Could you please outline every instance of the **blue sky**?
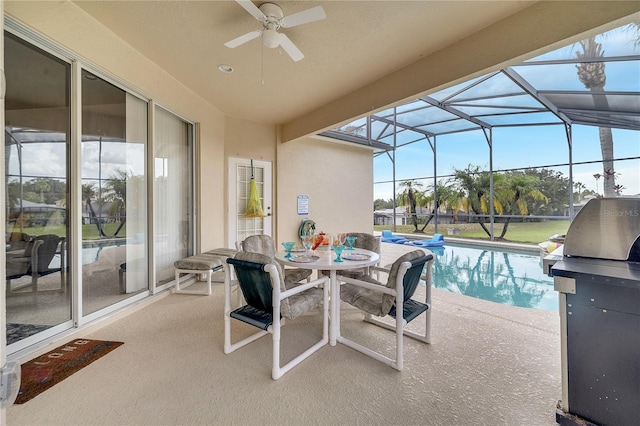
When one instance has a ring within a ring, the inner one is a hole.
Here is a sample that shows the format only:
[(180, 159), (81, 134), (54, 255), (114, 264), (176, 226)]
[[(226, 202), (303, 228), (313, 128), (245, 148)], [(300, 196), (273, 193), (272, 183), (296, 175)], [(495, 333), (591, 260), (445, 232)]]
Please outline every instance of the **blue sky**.
[[(497, 128), (493, 129), (493, 170), (542, 166), (569, 163), (569, 151), (564, 125)], [(489, 146), (482, 131), (471, 131), (436, 137), (438, 165), (437, 176), (450, 175), (454, 170), (466, 168), (470, 164), (489, 169)], [(623, 195), (640, 195), (640, 132), (613, 128), (614, 158), (637, 157), (633, 160), (615, 161), (614, 168), (617, 173), (616, 183), (624, 186)], [(578, 79), (575, 64), (555, 65), (518, 66), (513, 68), (538, 90), (565, 90), (585, 92), (585, 88)], [(434, 176), (433, 151), (425, 140), (397, 149), (396, 154), (396, 180)], [(640, 61), (606, 63), (606, 91), (640, 92)], [(602, 160), (597, 126), (572, 125), (573, 163)], [(604, 47), (605, 56), (639, 55), (640, 49), (634, 38), (638, 35), (627, 28), (618, 28), (596, 38)], [(374, 199), (389, 199), (393, 197), (393, 189), (391, 183), (378, 183), (393, 180), (392, 164), (386, 154), (374, 158)], [(601, 163), (573, 166), (573, 180), (584, 184), (587, 189), (602, 193), (602, 179), (596, 181), (594, 174), (603, 173)], [(572, 45), (545, 54), (530, 61), (565, 59), (575, 58), (578, 49)], [(509, 91), (505, 86), (505, 79), (496, 79), (488, 89), (504, 93)], [(559, 171), (568, 177), (569, 167), (548, 167)], [(446, 94), (432, 94), (431, 96), (442, 99)], [(442, 91), (447, 94), (455, 91), (455, 87)], [(487, 86), (476, 91), (486, 93)]]
[[(568, 145), (563, 126), (548, 126), (544, 127), (532, 127), (496, 129), (493, 136), (493, 169), (521, 168), (568, 163)], [(489, 164), (489, 148), (482, 132), (474, 131), (458, 134), (437, 137), (438, 168), (437, 173), (440, 176), (452, 174), (454, 168), (463, 169), (470, 164), (488, 168)], [(425, 141), (399, 148), (396, 155), (396, 180), (423, 177), (433, 177), (433, 155), (431, 149)], [(598, 128), (585, 126), (573, 126), (573, 163), (601, 160), (601, 156)], [(625, 187), (623, 194), (631, 195), (640, 193), (640, 159), (615, 162), (614, 167), (619, 174), (615, 181)], [(640, 132), (613, 129), (614, 152), (615, 158), (640, 157)], [(573, 165), (573, 182), (581, 182), (589, 189), (602, 193), (602, 179), (598, 183), (592, 175), (603, 172), (601, 164)], [(392, 180), (392, 166), (388, 157), (383, 155), (374, 159), (374, 182)], [(392, 199), (392, 187), (388, 184), (375, 184), (374, 189), (374, 199)], [(568, 167), (548, 167), (559, 171), (568, 177)]]

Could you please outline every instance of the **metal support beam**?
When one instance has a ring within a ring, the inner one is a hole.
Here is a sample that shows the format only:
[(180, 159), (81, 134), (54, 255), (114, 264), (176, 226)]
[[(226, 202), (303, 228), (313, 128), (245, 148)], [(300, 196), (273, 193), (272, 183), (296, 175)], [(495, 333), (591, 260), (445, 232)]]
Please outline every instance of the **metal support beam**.
[(540, 93), (527, 81), (518, 73), (509, 66), (501, 71), (516, 84), (533, 97), (561, 120), (566, 123), (571, 124), (571, 119), (561, 112), (559, 110), (556, 105), (549, 101), (544, 95)]
[(492, 134), (492, 129), (483, 129), (483, 133), (487, 141), (489, 148), (489, 153), (490, 193), (490, 240), (494, 242), (494, 225), (495, 221), (494, 198), (494, 192), (493, 169), (493, 157)]
[[(373, 115), (369, 116), (378, 121), (391, 124), (396, 127), (396, 134), (397, 132), (397, 128), (401, 128), (405, 130), (408, 130), (423, 134), (426, 136), (435, 136), (435, 134), (407, 125), (397, 122), (396, 118), (397, 116), (395, 112), (394, 113), (394, 120), (390, 120), (384, 117)], [(396, 110), (394, 107), (394, 112)]]
[(437, 136), (434, 136), (433, 145), (429, 144), (432, 146), (433, 158), (433, 167), (434, 171), (433, 175), (434, 201), (434, 206), (435, 216), (434, 218), (435, 222), (434, 233), (438, 233), (439, 210), (438, 201), (437, 173)]
[(473, 123), (484, 128), (490, 128), (493, 126), (488, 123), (471, 116), (461, 111), (454, 108), (443, 102), (440, 102), (435, 99), (428, 96), (424, 96), (420, 98), (420, 99), (432, 105), (450, 113), (458, 117)]
[(574, 215), (575, 217), (574, 210), (573, 183), (573, 161), (572, 154), (573, 156), (572, 135), (572, 128), (571, 124), (566, 123), (565, 126), (565, 130), (567, 138), (568, 148), (569, 174), (569, 213), (570, 221), (573, 221)]

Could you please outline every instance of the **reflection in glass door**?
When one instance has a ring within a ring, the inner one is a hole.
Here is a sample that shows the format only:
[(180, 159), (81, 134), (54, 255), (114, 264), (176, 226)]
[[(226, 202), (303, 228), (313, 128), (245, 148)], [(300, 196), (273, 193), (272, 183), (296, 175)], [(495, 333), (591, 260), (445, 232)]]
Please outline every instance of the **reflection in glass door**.
[(68, 164), (70, 132), (70, 65), (9, 33), (4, 34), (6, 87), (5, 122), (5, 197), (4, 201), (6, 220), (6, 296), (7, 344), (17, 349), (35, 342), (38, 334), (69, 321), (71, 317), (71, 294), (67, 269), (68, 249)]
[(82, 264), (82, 314), (87, 315), (148, 290), (147, 229), (147, 184), (145, 165), (147, 138), (147, 103), (87, 71), (82, 71), (82, 151), (81, 156), (82, 178)]

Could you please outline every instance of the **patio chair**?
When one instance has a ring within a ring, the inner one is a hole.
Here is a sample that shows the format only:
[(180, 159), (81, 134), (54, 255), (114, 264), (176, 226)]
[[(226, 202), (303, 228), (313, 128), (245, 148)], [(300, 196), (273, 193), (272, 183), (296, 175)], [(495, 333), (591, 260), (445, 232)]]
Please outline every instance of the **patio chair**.
[[(353, 248), (359, 248), (375, 252), (380, 254), (381, 246), (381, 238), (371, 234), (354, 232), (352, 233), (347, 233), (346, 236), (352, 236), (357, 238), (353, 244)], [(373, 270), (369, 267), (363, 267), (365, 268), (360, 268), (345, 270), (339, 270), (336, 272), (340, 275), (352, 278), (357, 278), (361, 276), (370, 276)], [(319, 272), (324, 275), (329, 275), (329, 271), (323, 270)], [(348, 253), (346, 250), (344, 253)]]
[[(380, 254), (381, 250), (381, 238), (367, 233), (348, 233), (347, 236), (353, 236), (357, 238), (353, 244), (354, 248), (359, 248), (375, 252)], [(354, 278), (365, 275), (369, 276), (372, 270), (370, 266), (365, 268), (355, 269), (347, 271), (339, 271), (338, 274)]]
[[(236, 244), (239, 251), (258, 253), (266, 255), (272, 260), (273, 260), (277, 251), (275, 245), (271, 236), (262, 234), (248, 237), (239, 244)], [(312, 270), (299, 268), (286, 268), (284, 271), (284, 278), (287, 283), (296, 283), (305, 280), (308, 282), (312, 273)]]
[[(65, 238), (52, 234), (47, 234), (34, 237), (27, 243), (21, 256), (8, 256), (6, 260), (6, 294), (12, 293), (11, 280), (17, 279), (24, 276), (31, 276), (31, 283), (23, 286), (32, 286), (32, 292), (38, 291), (38, 278), (58, 272), (61, 274), (61, 290), (65, 290), (64, 242)], [(59, 245), (61, 245), (60, 250), (60, 265), (56, 267), (49, 267), (54, 257), (58, 252)]]
[[(266, 255), (249, 252), (240, 252), (233, 258), (227, 258), (225, 266), (225, 308), (224, 325), (225, 329), (224, 352), (228, 354), (246, 345), (267, 334), (272, 334), (272, 380), (278, 379), (328, 342), (329, 294), (329, 277), (324, 277), (305, 283), (287, 286), (282, 278), (282, 270), (278, 263), (274, 262)], [(281, 326), (284, 325), (285, 319), (294, 319), (313, 310), (322, 304), (323, 325), (322, 339), (283, 366), (280, 365)], [(236, 343), (231, 343), (231, 318), (261, 329), (257, 332)], [(234, 275), (246, 301), (246, 305), (231, 311), (231, 295), (233, 283), (230, 278)]]
[[(386, 356), (343, 337), (338, 334), (337, 341), (386, 364), (398, 370), (403, 370), (403, 336), (405, 335), (426, 343), (430, 343), (430, 326), (431, 270), (434, 257), (422, 250), (415, 250), (399, 257), (392, 265), (390, 269), (375, 267), (371, 268), (387, 273), (388, 277), (386, 285), (370, 277), (363, 276), (358, 279), (350, 278), (342, 275), (337, 278), (344, 283), (341, 287), (340, 299), (365, 312), (365, 321), (396, 331), (396, 348), (395, 359)], [(422, 314), (425, 313), (425, 330), (424, 335), (404, 329), (407, 324)], [(421, 278), (426, 280), (426, 294), (424, 303), (412, 299)], [(395, 326), (372, 317), (384, 317), (388, 315), (395, 318)], [(397, 309), (401, 309), (402, 315), (397, 315)], [(426, 264), (426, 275), (422, 275)]]

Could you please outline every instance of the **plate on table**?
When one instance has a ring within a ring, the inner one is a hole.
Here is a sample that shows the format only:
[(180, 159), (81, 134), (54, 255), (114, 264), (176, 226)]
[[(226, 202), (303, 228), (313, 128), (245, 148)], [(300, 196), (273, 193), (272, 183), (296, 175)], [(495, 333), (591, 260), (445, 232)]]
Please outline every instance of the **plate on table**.
[(345, 254), (341, 255), (342, 259), (357, 261), (369, 260), (372, 257), (368, 254), (362, 253), (347, 253)]
[(319, 257), (317, 256), (297, 255), (299, 256), (291, 256), (290, 261), (298, 263), (310, 263), (319, 260)]

